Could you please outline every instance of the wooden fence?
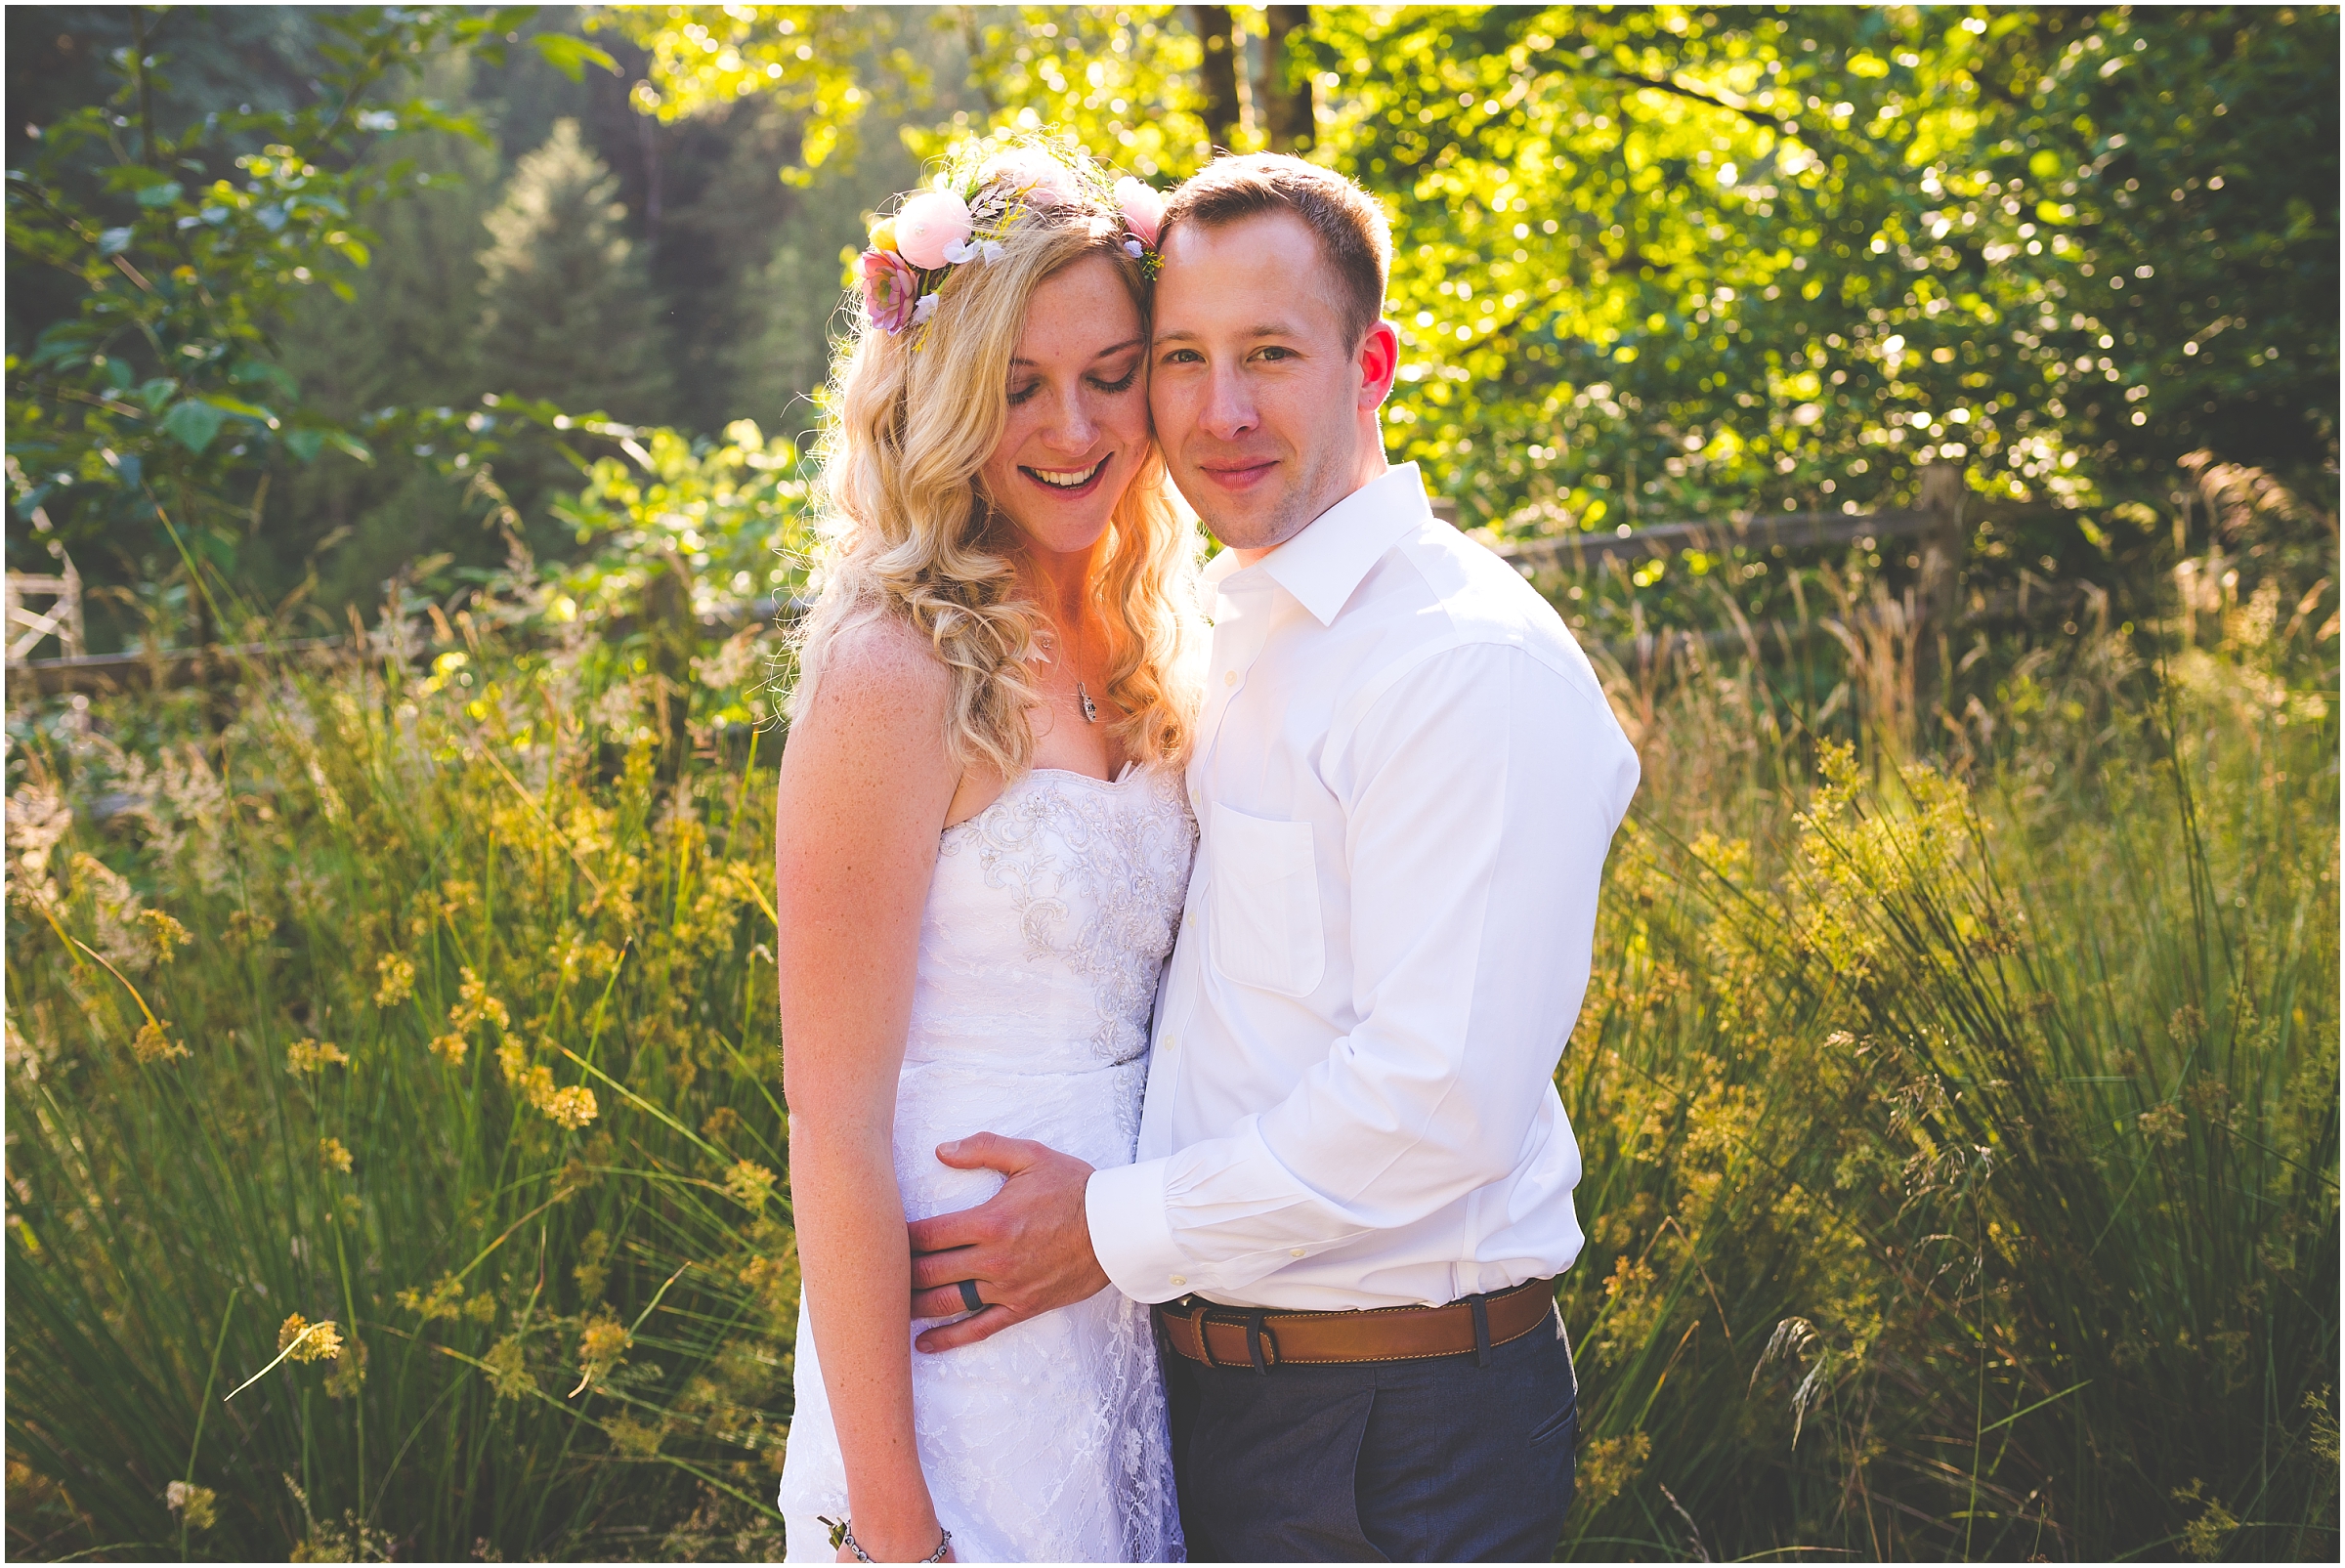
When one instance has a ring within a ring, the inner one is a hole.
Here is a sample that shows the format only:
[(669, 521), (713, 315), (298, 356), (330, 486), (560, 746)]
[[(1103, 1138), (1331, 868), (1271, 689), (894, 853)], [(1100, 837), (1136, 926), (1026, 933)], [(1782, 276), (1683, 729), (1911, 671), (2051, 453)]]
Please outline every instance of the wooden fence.
[[(1584, 572), (1616, 561), (1644, 561), (1687, 552), (1826, 547), (1871, 540), (1911, 539), (1919, 545), (1919, 576), (1914, 610), (1930, 624), (1949, 629), (1965, 617), (1962, 572), (1976, 524), (1984, 514), (2019, 516), (2019, 509), (1982, 506), (1966, 489), (1961, 471), (1949, 464), (1924, 468), (1917, 506), (1861, 513), (1789, 512), (1547, 536), (1502, 544), (1496, 552), (1528, 577), (1552, 572)], [(33, 633), (39, 618), (18, 609), (19, 592), (50, 591), (39, 586), (64, 579), (24, 578), (9, 573), (8, 606), (12, 627), (21, 618), (25, 634), (10, 645), (7, 672), (11, 684), (26, 682), (41, 696), (148, 687), (158, 689), (229, 680), (257, 661), (330, 657), (348, 645), (345, 637), (315, 638), (275, 644), (86, 656), (69, 644), (61, 657), (27, 659), (22, 657), (44, 635), (64, 633), (64, 623)], [(2012, 604), (1968, 606), (1972, 615), (2030, 612), (2025, 589)], [(1743, 641), (1740, 633), (1696, 634), (1723, 646)], [(71, 634), (78, 639), (78, 579), (73, 579)], [(760, 600), (745, 620), (769, 616), (777, 607)], [(2047, 608), (2074, 597), (2039, 594), (2034, 603)], [(1452, 508), (1437, 502), (1435, 512), (1455, 520)]]

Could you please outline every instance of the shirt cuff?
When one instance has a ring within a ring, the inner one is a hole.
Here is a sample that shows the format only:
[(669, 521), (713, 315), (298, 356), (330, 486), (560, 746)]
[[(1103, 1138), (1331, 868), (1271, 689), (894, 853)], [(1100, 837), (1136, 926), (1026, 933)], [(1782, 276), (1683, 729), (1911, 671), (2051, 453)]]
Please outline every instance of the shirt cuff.
[(1113, 1284), (1129, 1297), (1147, 1304), (1170, 1300), (1188, 1292), (1187, 1263), (1173, 1242), (1166, 1200), (1169, 1161), (1159, 1159), (1124, 1166), (1095, 1170), (1087, 1181), (1086, 1195), (1087, 1218), (1096, 1257)]

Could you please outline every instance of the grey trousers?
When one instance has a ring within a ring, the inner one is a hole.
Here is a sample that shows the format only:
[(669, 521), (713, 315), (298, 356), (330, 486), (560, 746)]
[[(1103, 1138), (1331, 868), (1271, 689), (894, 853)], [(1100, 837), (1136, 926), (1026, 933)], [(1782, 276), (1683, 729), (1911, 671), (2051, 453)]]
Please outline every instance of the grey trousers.
[(1191, 1561), (1548, 1561), (1573, 1496), (1577, 1381), (1559, 1317), (1552, 1312), (1546, 1325), (1487, 1354), (1356, 1365), (1209, 1368), (1163, 1349), (1182, 1522)]

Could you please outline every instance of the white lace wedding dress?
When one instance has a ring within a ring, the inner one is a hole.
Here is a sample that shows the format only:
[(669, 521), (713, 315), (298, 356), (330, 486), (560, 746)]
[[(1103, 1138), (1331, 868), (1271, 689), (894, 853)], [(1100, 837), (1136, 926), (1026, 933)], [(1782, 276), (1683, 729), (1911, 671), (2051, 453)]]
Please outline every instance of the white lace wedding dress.
[[(923, 916), (916, 995), (896, 1111), (893, 1161), (908, 1219), (973, 1208), (999, 1189), (1001, 1176), (953, 1170), (934, 1160), (936, 1145), (982, 1129), (1041, 1141), (1103, 1168), (1131, 1162), (1147, 1067), (1148, 1027), (1161, 966), (1173, 944), (1197, 836), (1176, 771), (1130, 769), (1114, 784), (1060, 770), (1032, 770), (979, 815), (945, 831)], [(960, 1561), (1180, 1561), (1182, 1552), (1160, 1368), (1147, 1310), (1110, 1286), (1088, 1300), (940, 1355), (913, 1350), (915, 1421), (920, 1459), (938, 1511)], [(812, 1332), (801, 1309), (793, 1380), (797, 1400), (779, 1492), (790, 1562), (832, 1560), (822, 1516), (847, 1515), (846, 1482)]]

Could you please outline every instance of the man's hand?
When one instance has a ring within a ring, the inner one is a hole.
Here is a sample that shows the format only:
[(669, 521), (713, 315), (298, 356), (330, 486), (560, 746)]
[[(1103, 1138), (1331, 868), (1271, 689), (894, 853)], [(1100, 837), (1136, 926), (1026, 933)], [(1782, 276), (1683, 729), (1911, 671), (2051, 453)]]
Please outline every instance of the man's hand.
[(938, 1319), (968, 1311), (958, 1282), (974, 1281), (984, 1309), (958, 1322), (924, 1332), (915, 1342), (921, 1351), (936, 1352), (975, 1343), (1014, 1324), (1088, 1298), (1110, 1283), (1094, 1254), (1086, 1213), (1086, 1188), (1092, 1166), (1040, 1143), (983, 1132), (938, 1147), (937, 1160), (957, 1169), (997, 1169), (1008, 1178), (994, 1198), (973, 1208), (914, 1222), (908, 1227), (913, 1250), (912, 1316)]

